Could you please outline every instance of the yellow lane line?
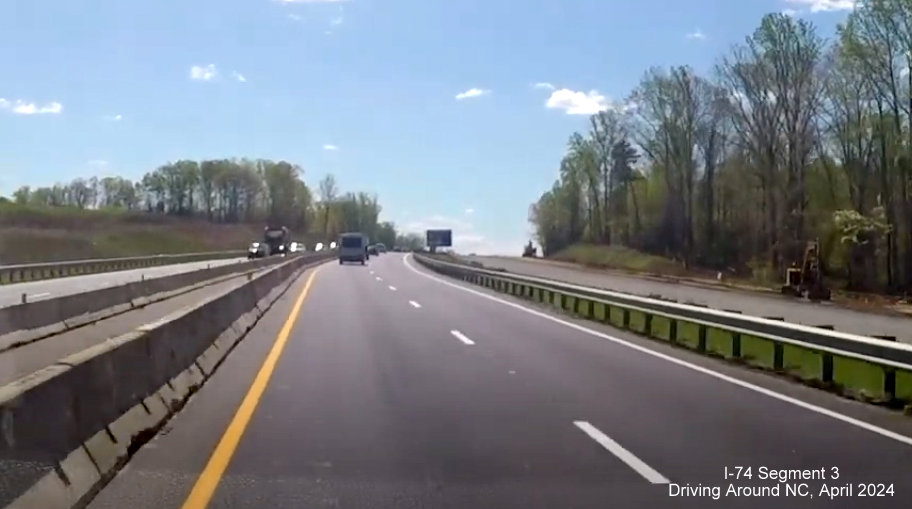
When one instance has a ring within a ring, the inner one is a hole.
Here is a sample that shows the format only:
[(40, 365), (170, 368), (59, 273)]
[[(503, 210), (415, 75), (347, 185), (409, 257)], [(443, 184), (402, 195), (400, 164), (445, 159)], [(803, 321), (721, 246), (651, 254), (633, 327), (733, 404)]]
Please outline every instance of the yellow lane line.
[(251, 386), (188, 497), (182, 505), (182, 509), (205, 509), (211, 500), (223, 475), (227, 468), (267, 386), (286, 345), (303, 304), (319, 268), (311, 273), (275, 341)]

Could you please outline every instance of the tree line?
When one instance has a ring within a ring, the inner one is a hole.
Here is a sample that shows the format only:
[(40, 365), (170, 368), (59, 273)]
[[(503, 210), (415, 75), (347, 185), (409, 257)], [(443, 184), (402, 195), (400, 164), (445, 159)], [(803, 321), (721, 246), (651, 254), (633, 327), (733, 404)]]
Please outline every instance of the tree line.
[(147, 173), (138, 181), (116, 176), (106, 177), (77, 178), (68, 183), (36, 188), (25, 186), (18, 189), (12, 194), (12, 201), (19, 204), (86, 209), (110, 209), (202, 219), (218, 223), (265, 223), (288, 226), (294, 233), (312, 233), (329, 240), (346, 231), (361, 231), (389, 246), (393, 245), (397, 236), (395, 224), (377, 221), (381, 208), (377, 196), (364, 192), (341, 193), (333, 175), (328, 174), (319, 182), (315, 193), (303, 180), (303, 171), (299, 166), (285, 161), (239, 159), (199, 160), (182, 160), (167, 163)]
[(748, 272), (770, 278), (781, 277), (784, 267), (802, 258), (807, 241), (819, 238), (824, 272), (846, 279), (851, 290), (912, 291), (912, 73), (912, 2), (905, 0), (869, 0), (860, 2), (829, 41), (820, 36), (812, 23), (780, 13), (765, 15), (755, 32), (720, 58), (709, 76), (700, 76), (687, 66), (649, 69), (625, 102), (590, 117), (587, 133), (572, 134), (555, 183), (530, 209), (530, 218), (544, 254), (552, 254), (574, 243), (621, 244), (695, 265)]

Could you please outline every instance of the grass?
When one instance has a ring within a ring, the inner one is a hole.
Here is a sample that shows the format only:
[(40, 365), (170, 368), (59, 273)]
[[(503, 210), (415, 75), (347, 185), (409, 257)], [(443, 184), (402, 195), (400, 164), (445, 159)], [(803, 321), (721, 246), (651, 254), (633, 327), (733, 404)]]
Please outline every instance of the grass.
[[(251, 242), (259, 239), (262, 233), (262, 224), (214, 224), (202, 219), (172, 217), (118, 210), (82, 210), (65, 207), (39, 207), (0, 203), (0, 264), (13, 264), (93, 258), (119, 257), (229, 250), (243, 250)], [(311, 243), (310, 236), (295, 234), (294, 240)]]

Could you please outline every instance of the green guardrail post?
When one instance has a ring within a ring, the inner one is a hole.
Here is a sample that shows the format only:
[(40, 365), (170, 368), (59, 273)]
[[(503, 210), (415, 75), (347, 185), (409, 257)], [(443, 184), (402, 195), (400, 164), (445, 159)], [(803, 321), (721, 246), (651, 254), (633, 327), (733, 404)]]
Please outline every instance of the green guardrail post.
[(732, 340), (732, 357), (736, 359), (741, 359), (741, 334), (738, 332), (731, 332)]
[(775, 342), (773, 345), (774, 352), (773, 367), (776, 370), (782, 370), (784, 361), (784, 349), (783, 344), (779, 342)]
[[(889, 401), (894, 401), (896, 398), (896, 369), (890, 366), (883, 366), (884, 373), (883, 386), (885, 398)], [(895, 342), (897, 340), (896, 336), (888, 335), (871, 335), (875, 338), (887, 341)]]
[[(784, 345), (779, 342), (774, 342), (774, 361), (773, 366), (775, 370), (784, 370)], [(761, 318), (769, 320), (784, 321), (784, 317), (779, 317), (765, 316)]]
[(896, 399), (896, 370), (892, 367), (884, 366), (884, 394), (887, 400), (891, 402)]
[[(822, 372), (821, 377), (823, 382), (828, 384), (833, 382), (834, 378), (834, 364), (833, 355), (828, 352), (822, 352)], [(818, 325), (815, 327), (827, 330), (834, 330), (834, 326), (829, 324), (825, 325)]]

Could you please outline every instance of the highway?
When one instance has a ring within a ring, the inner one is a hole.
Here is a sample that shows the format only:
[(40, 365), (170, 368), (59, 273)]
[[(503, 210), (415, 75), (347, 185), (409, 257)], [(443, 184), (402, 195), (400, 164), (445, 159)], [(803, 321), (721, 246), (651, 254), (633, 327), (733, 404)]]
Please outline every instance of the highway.
[[(189, 404), (167, 424), (87, 506), (93, 509), (147, 508), (170, 509), (293, 507), (324, 508), (479, 508), (800, 507), (911, 507), (912, 420), (890, 411), (852, 401), (592, 323), (555, 315), (543, 308), (435, 275), (395, 252), (371, 258), (367, 266), (328, 263), (306, 272), (261, 320)], [(807, 496), (786, 496), (784, 484), (759, 478), (770, 469), (807, 469), (825, 477), (791, 483)], [(737, 489), (779, 486), (779, 497), (725, 497), (730, 485)], [(880, 483), (893, 494), (875, 499), (859, 497), (858, 483)], [(821, 489), (852, 486), (854, 494), (829, 501)], [(733, 478), (738, 467), (751, 467), (751, 478)], [(689, 486), (704, 496), (670, 496)], [(720, 487), (722, 500), (712, 500), (712, 487)]]
[(645, 296), (658, 295), (685, 303), (697, 303), (721, 310), (736, 310), (746, 314), (764, 317), (780, 317), (790, 322), (814, 326), (823, 325), (832, 325), (839, 331), (865, 335), (884, 335), (896, 337), (900, 341), (912, 343), (912, 318), (899, 315), (858, 311), (850, 309), (831, 303), (814, 303), (771, 293), (766, 294), (734, 289), (715, 289), (683, 283), (666, 282), (614, 272), (604, 271), (549, 261), (533, 261), (520, 258), (474, 256), (463, 259), (482, 263), (487, 269), (500, 268), (516, 274), (545, 278), (592, 287), (624, 292)]
[(135, 269), (44, 280), (4, 285), (0, 285), (0, 307), (20, 304), (23, 292), (29, 302), (90, 291), (110, 286), (120, 285), (139, 280), (143, 277), (148, 279), (167, 276), (226, 264), (244, 262), (247, 258), (233, 258), (175, 264)]

